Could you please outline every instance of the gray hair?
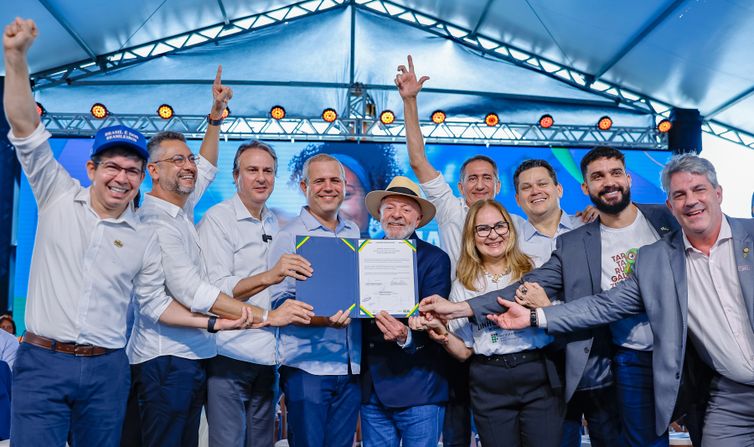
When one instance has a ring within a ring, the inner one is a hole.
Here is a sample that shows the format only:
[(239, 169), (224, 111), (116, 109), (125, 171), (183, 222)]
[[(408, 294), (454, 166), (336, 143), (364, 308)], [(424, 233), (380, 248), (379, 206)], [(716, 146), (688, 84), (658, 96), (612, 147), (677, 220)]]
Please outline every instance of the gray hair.
[(163, 141), (173, 140), (177, 140), (185, 143), (186, 141), (185, 137), (182, 133), (174, 131), (163, 131), (157, 133), (150, 138), (147, 144), (147, 147), (149, 154), (150, 161), (154, 161), (158, 155), (160, 151), (160, 146)]
[(309, 172), (310, 164), (314, 162), (322, 162), (329, 161), (337, 163), (339, 168), (341, 180), (345, 181), (345, 172), (343, 166), (340, 161), (336, 158), (324, 153), (320, 153), (309, 158), (305, 161), (302, 170), (302, 175), (301, 180), (308, 186), (309, 178)]
[(257, 140), (253, 140), (249, 142), (241, 144), (238, 148), (234, 158), (233, 165), (233, 174), (236, 174), (239, 170), (239, 159), (242, 153), (250, 149), (258, 149), (267, 152), (272, 158), (274, 162), (274, 173), (277, 174), (278, 164), (278, 158), (275, 151), (272, 147), (267, 144)]
[(662, 186), (668, 195), (670, 194), (670, 181), (672, 176), (677, 173), (682, 172), (706, 176), (711, 185), (715, 188), (719, 187), (715, 168), (711, 162), (694, 154), (683, 154), (675, 156), (670, 159), (661, 172), (661, 180)]

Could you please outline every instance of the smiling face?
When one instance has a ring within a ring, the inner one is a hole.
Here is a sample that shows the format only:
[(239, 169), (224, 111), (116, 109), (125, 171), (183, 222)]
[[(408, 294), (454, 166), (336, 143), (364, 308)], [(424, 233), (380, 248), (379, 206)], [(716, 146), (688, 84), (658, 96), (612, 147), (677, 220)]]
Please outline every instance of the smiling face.
[(112, 217), (119, 216), (129, 205), (135, 197), (144, 178), (143, 165), (144, 161), (134, 156), (116, 155), (110, 156), (104, 155), (100, 158), (99, 163), (89, 160), (86, 166), (88, 176), (91, 181), (91, 206), (102, 218), (106, 215)]
[[(475, 246), (483, 262), (487, 262), (500, 259), (508, 254), (510, 250), (510, 233), (509, 224), (499, 210), (491, 206), (483, 206), (477, 213), (474, 225), (474, 240)], [(486, 233), (489, 228), (489, 234), (483, 235), (479, 233)]]
[(303, 181), (300, 183), (301, 191), (305, 194), (310, 212), (318, 217), (326, 219), (331, 219), (335, 217), (345, 197), (345, 181), (341, 174), (340, 166), (338, 162), (334, 160), (312, 161), (308, 169), (308, 183)]
[(496, 176), (494, 168), (489, 162), (482, 160), (476, 160), (467, 164), (465, 168), (461, 179), (458, 183), (459, 190), (465, 199), (468, 206), (480, 200), (493, 199), (499, 190), (500, 182)]
[(721, 208), (722, 198), (722, 188), (713, 186), (705, 175), (686, 172), (676, 172), (670, 178), (667, 205), (682, 227), (689, 241), (693, 243), (697, 240), (706, 241), (714, 241), (718, 236), (723, 216)]
[[(164, 140), (160, 142), (159, 150), (148, 166), (150, 174), (154, 183), (163, 191), (181, 196), (187, 196), (193, 192), (196, 184), (197, 171), (198, 171), (196, 164), (188, 159), (192, 154), (185, 142), (178, 140)], [(180, 159), (176, 157), (184, 157), (183, 164), (175, 161)]]
[(404, 196), (394, 195), (385, 197), (381, 202), (380, 209), (380, 222), (385, 233), (387, 239), (408, 239), (417, 227), (422, 218), (421, 208), (415, 200)]
[(252, 148), (242, 152), (238, 158), (238, 171), (234, 173), (234, 179), (236, 183), (238, 193), (244, 203), (250, 203), (260, 209), (262, 208), (272, 193), (274, 188), (275, 178), (275, 162), (271, 155), (264, 150)]
[(630, 190), (631, 186), (631, 177), (626, 171), (623, 162), (615, 158), (600, 158), (593, 161), (587, 166), (582, 187), (583, 192), (588, 195), (595, 206), (600, 212), (612, 215), (616, 215), (628, 207), (631, 202)]
[(529, 218), (533, 217), (539, 219), (546, 217), (554, 213), (560, 213), (560, 199), (563, 193), (562, 186), (554, 181), (547, 169), (543, 167), (534, 167), (521, 172), (518, 177), (517, 192), (515, 197), (518, 204)]

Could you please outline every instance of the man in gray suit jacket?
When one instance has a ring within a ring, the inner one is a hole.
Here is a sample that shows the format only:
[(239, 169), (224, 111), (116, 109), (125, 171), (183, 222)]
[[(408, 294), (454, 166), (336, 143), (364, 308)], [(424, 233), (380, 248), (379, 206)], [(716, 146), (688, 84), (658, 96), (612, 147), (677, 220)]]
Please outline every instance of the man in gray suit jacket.
[[(599, 147), (590, 151), (581, 161), (584, 193), (588, 195), (599, 211), (599, 220), (559, 236), (552, 257), (541, 267), (525, 275), (524, 279), (495, 294), (484, 295), (468, 301), (468, 309), (478, 319), (489, 313), (498, 313), (502, 310), (496, 296), (513, 297), (517, 289), (525, 290), (524, 281), (541, 284), (550, 297), (563, 296), (566, 302), (609, 289), (627, 277), (637, 248), (653, 242), (679, 226), (666, 206), (633, 204), (630, 199), (631, 178), (625, 168), (624, 156), (620, 151), (607, 147)], [(652, 334), (644, 314), (617, 323), (609, 328), (602, 327), (574, 332), (566, 339), (566, 376), (565, 398), (569, 405), (563, 432), (563, 446), (580, 445), (578, 434), (583, 413), (589, 424), (591, 443), (596, 446), (615, 446), (623, 423), (623, 439), (629, 446), (646, 447), (668, 446), (667, 433), (655, 434), (654, 425), (651, 360), (652, 356)], [(523, 305), (534, 306), (539, 304), (522, 301)], [(612, 365), (614, 350), (616, 362)]]
[(655, 243), (640, 249), (633, 274), (614, 289), (557, 306), (532, 310), (502, 299), (497, 300), (508, 312), (486, 316), (508, 330), (533, 326), (546, 327), (550, 333), (566, 333), (608, 323), (646, 311), (654, 336), (653, 377), (655, 396), (655, 426), (657, 433), (664, 431), (672, 419), (685, 411), (692, 422), (704, 422), (702, 426), (689, 425), (695, 445), (710, 446), (754, 446), (754, 220), (729, 218), (721, 212), (722, 191), (711, 163), (694, 155), (682, 155), (671, 160), (663, 171), (663, 185), (668, 195), (667, 204), (683, 229)]

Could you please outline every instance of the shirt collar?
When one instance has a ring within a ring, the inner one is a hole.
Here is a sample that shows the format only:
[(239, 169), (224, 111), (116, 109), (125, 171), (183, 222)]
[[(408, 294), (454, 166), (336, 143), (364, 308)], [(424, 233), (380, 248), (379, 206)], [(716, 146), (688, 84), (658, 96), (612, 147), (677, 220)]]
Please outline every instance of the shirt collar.
[[(541, 234), (530, 222), (527, 218), (523, 225), (522, 232), (523, 239), (528, 241), (537, 234)], [(575, 228), (572, 216), (569, 215), (561, 210), (561, 214), (560, 219), (558, 225), (558, 230), (563, 228), (569, 231)], [(556, 231), (556, 235), (560, 234), (560, 231)]]
[(116, 218), (107, 218), (103, 219), (95, 212), (91, 206), (91, 186), (88, 187), (79, 189), (79, 190), (74, 197), (74, 201), (83, 203), (101, 220), (116, 223), (125, 223), (134, 229), (136, 229), (140, 222), (133, 209), (133, 203), (130, 203), (124, 212)]
[[(713, 245), (713, 247), (717, 246), (728, 239), (732, 239), (732, 232), (726, 216), (723, 214), (722, 221), (720, 231), (717, 239)], [(685, 231), (682, 231), (685, 250), (686, 252), (693, 251), (700, 252), (691, 244), (686, 235)]]
[[(330, 229), (325, 227), (311, 214), (306, 206), (302, 206), (299, 216), (307, 231), (312, 231), (319, 228), (323, 228), (330, 232)], [(354, 224), (344, 218), (339, 211), (337, 216), (338, 222), (335, 231), (336, 234), (340, 232), (344, 229), (349, 229), (353, 228)]]
[(154, 196), (150, 194), (145, 194), (143, 206), (149, 206), (156, 207), (164, 212), (174, 218), (184, 213), (182, 208), (163, 199)]
[(251, 215), (248, 209), (245, 205), (240, 198), (237, 192), (232, 199), (232, 204), (235, 215), (237, 220), (239, 221), (247, 219), (255, 220), (266, 221), (270, 220), (272, 216), (271, 212), (265, 204), (261, 211), (260, 215), (261, 219), (257, 219)]

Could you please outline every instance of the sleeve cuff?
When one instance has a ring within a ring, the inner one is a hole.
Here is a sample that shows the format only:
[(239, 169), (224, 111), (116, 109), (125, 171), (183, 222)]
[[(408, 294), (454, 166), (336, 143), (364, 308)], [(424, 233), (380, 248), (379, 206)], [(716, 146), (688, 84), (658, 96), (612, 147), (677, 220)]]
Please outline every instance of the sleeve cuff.
[(199, 173), (209, 181), (207, 182), (211, 182), (215, 179), (218, 169), (218, 168), (203, 157), (199, 153), (198, 155), (200, 160), (199, 169)]
[(396, 342), (398, 346), (402, 348), (403, 349), (407, 349), (411, 347), (413, 341), (412, 336), (412, 332), (409, 328), (406, 340), (404, 343)]
[(170, 305), (172, 298), (171, 298), (163, 292), (161, 294), (161, 299), (154, 304), (151, 303), (147, 306), (143, 306), (139, 302), (139, 311), (142, 315), (146, 315), (150, 319), (152, 323), (157, 323), (160, 319), (162, 315)]
[(218, 298), (221, 291), (219, 288), (208, 283), (201, 283), (199, 286), (192, 300), (191, 311), (206, 314), (208, 313)]
[(33, 149), (37, 147), (45, 141), (49, 139), (51, 136), (50, 132), (46, 130), (44, 124), (40, 122), (36, 129), (27, 137), (20, 138), (13, 136), (13, 128), (8, 133), (8, 138), (11, 144), (19, 151), (23, 151), (26, 149)]
[(536, 309), (537, 319), (537, 327), (546, 329), (547, 327), (547, 320), (543, 308), (538, 308)]

